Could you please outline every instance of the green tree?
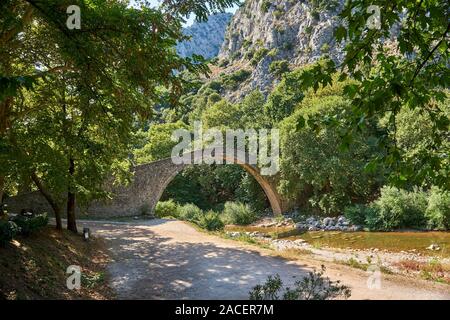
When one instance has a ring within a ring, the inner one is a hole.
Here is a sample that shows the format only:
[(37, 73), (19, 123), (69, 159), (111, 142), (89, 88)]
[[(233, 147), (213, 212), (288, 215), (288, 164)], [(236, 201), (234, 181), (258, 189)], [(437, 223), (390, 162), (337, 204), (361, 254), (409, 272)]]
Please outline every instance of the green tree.
[[(352, 110), (347, 119), (342, 119), (347, 129), (347, 141), (364, 125), (367, 119), (379, 119), (387, 115), (391, 124), (389, 134), (379, 139), (378, 144), (388, 149), (384, 156), (372, 159), (372, 162), (383, 163), (392, 168), (391, 181), (401, 184), (405, 182), (421, 184), (429, 172), (433, 171), (433, 183), (449, 188), (448, 170), (443, 170), (447, 164), (448, 150), (444, 144), (442, 137), (449, 129), (449, 117), (440, 111), (438, 102), (448, 104), (448, 97), (443, 90), (449, 86), (450, 73), (448, 66), (449, 57), (448, 36), (450, 29), (449, 17), (450, 7), (449, 2), (444, 0), (426, 0), (416, 1), (400, 0), (390, 1), (355, 0), (347, 1), (341, 13), (342, 25), (337, 28), (335, 34), (338, 42), (345, 41), (345, 56), (343, 62), (337, 66), (331, 60), (319, 62), (302, 76), (302, 86), (318, 89), (320, 85), (329, 85), (332, 81), (332, 75), (339, 69), (342, 73), (340, 79), (353, 78), (359, 82), (346, 85), (345, 94), (351, 100)], [(410, 159), (398, 146), (395, 132), (396, 124), (396, 116), (402, 109), (419, 109), (421, 113), (427, 114), (431, 122), (431, 149), (437, 151), (430, 154), (420, 154), (422, 162), (426, 164), (423, 169), (414, 166), (418, 159)], [(379, 6), (381, 14), (381, 22), (379, 26), (369, 28), (373, 13), (367, 10), (372, 5)]]
[[(176, 101), (186, 82), (175, 70), (187, 70), (194, 73), (204, 73), (208, 70), (201, 57), (180, 58), (174, 48), (177, 41), (184, 39), (181, 30), (181, 16), (194, 11), (201, 17), (212, 10), (220, 10), (236, 1), (220, 0), (208, 1), (209, 7), (196, 3), (184, 3), (179, 10), (169, 10), (168, 3), (175, 4), (183, 1), (164, 1), (164, 9), (151, 9), (144, 6), (138, 9), (129, 5), (127, 1), (97, 1), (93, 4), (82, 1), (44, 1), (34, 0), (12, 1), (8, 0), (1, 3), (0, 34), (0, 144), (6, 155), (1, 157), (1, 185), (3, 194), (4, 177), (13, 177), (12, 171), (16, 170), (31, 175), (36, 185), (52, 204), (60, 186), (65, 185), (67, 195), (68, 228), (76, 232), (75, 213), (75, 195), (94, 196), (102, 191), (100, 186), (107, 174), (124, 167), (120, 164), (126, 159), (128, 146), (132, 141), (131, 131), (135, 129), (136, 121), (150, 116), (154, 105), (161, 101), (158, 88), (162, 86), (168, 89), (171, 101)], [(82, 30), (69, 30), (65, 25), (67, 15), (65, 11), (68, 5), (79, 4), (82, 14)], [(44, 182), (54, 189), (54, 196), (44, 190)]]
[[(342, 96), (342, 85), (308, 93), (292, 115), (281, 122), (281, 174), (280, 191), (290, 198), (295, 199), (297, 203), (305, 208), (313, 208), (316, 212), (328, 214), (338, 214), (347, 205), (352, 202), (366, 202), (383, 182), (383, 170), (368, 173), (365, 169), (366, 165), (366, 159), (381, 152), (374, 145), (377, 135), (376, 123), (360, 132), (349, 147), (345, 149), (341, 148), (343, 141), (341, 134), (345, 128), (339, 127), (323, 127), (317, 126), (315, 119), (332, 119), (338, 116), (346, 117), (351, 111), (351, 103)], [(298, 126), (299, 119), (307, 119), (305, 125)]]
[(136, 149), (134, 152), (136, 162), (139, 164), (147, 163), (158, 160), (171, 157), (172, 150), (175, 145), (177, 145), (178, 141), (173, 141), (171, 138), (174, 131), (178, 129), (188, 129), (188, 126), (180, 121), (175, 123), (153, 124), (150, 126), (150, 130), (146, 133), (146, 137), (144, 139), (145, 142), (142, 148)]

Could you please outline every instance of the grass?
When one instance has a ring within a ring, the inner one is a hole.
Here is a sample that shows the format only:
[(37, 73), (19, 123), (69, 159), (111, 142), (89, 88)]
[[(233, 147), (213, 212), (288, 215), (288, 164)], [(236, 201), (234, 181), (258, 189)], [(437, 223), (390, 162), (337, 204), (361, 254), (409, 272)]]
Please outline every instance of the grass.
[(450, 284), (450, 264), (445, 264), (435, 259), (434, 259), (427, 263), (411, 260), (403, 260), (396, 263), (396, 266), (403, 270), (410, 272), (417, 273), (424, 279), (447, 284)]
[(364, 271), (367, 271), (369, 264), (359, 262), (358, 260), (352, 257), (343, 263), (344, 264), (353, 268), (360, 269)]
[[(113, 297), (112, 289), (108, 287), (105, 274), (105, 270), (108, 259), (107, 250), (102, 239), (92, 238), (89, 242), (85, 242), (81, 235), (77, 235), (67, 231), (59, 232), (49, 226), (27, 237), (18, 237), (5, 247), (0, 249), (0, 299), (105, 299), (109, 299)], [(69, 265), (80, 266), (82, 271), (82, 285), (80, 290), (68, 290), (66, 286), (67, 275), (66, 270)]]

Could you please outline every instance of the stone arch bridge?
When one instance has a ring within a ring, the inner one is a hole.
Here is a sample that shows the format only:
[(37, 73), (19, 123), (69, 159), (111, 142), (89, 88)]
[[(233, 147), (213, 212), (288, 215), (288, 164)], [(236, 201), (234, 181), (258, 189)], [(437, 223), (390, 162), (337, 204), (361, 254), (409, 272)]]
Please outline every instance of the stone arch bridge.
[[(79, 212), (99, 217), (126, 216), (134, 216), (143, 214), (143, 212), (149, 213), (153, 213), (156, 205), (171, 181), (184, 169), (191, 164), (174, 164), (171, 158), (169, 158), (137, 166), (133, 168), (134, 178), (131, 183), (126, 186), (119, 186), (117, 187), (105, 186), (112, 195), (111, 199), (94, 201), (84, 208), (78, 208)], [(258, 167), (244, 163), (240, 163), (236, 157), (230, 159), (224, 155), (219, 155), (223, 160), (232, 162), (238, 164), (254, 177), (264, 191), (270, 203), (272, 210), (276, 215), (288, 210), (288, 202), (282, 199), (276, 188), (278, 178), (275, 176), (263, 176)], [(43, 197), (37, 192), (25, 194), (14, 197), (7, 200), (10, 212), (20, 211), (22, 208), (32, 209), (38, 212), (44, 211), (51, 212), (50, 208)], [(190, 153), (192, 163), (202, 157), (204, 151), (201, 150)]]

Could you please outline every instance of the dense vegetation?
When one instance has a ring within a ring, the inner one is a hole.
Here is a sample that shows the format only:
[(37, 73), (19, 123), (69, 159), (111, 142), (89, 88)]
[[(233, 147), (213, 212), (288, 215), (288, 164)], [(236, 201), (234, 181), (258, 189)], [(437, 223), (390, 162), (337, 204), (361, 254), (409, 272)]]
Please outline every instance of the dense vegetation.
[[(449, 194), (434, 186), (432, 179), (424, 179), (422, 184), (404, 183), (401, 190), (387, 187), (392, 170), (391, 166), (381, 164), (373, 165), (368, 160), (387, 155), (387, 146), (378, 145), (379, 140), (390, 136), (405, 152), (410, 157), (425, 152), (432, 130), (429, 117), (414, 110), (404, 109), (397, 114), (395, 131), (387, 116), (369, 120), (353, 135), (351, 143), (347, 140), (345, 124), (322, 126), (318, 124), (317, 120), (344, 118), (352, 113), (351, 100), (347, 98), (344, 91), (347, 86), (358, 82), (353, 81), (338, 82), (315, 91), (302, 89), (301, 84), (304, 74), (310, 71), (311, 66), (284, 73), (282, 80), (267, 97), (257, 91), (252, 92), (242, 102), (233, 104), (220, 96), (224, 77), (206, 83), (182, 97), (180, 108), (162, 112), (160, 121), (167, 124), (155, 124), (153, 128), (162, 128), (154, 131), (150, 129), (146, 144), (135, 152), (137, 156), (143, 152), (151, 159), (167, 157), (170, 152), (170, 135), (161, 127), (192, 126), (194, 120), (202, 120), (205, 127), (234, 128), (267, 128), (276, 127), (281, 130), (281, 170), (278, 189), (285, 197), (291, 199), (305, 214), (336, 215), (346, 212), (354, 212), (353, 221), (372, 230), (389, 230), (408, 227), (446, 230), (450, 205), (446, 200)], [(194, 166), (178, 176), (165, 193), (164, 200), (172, 199), (180, 203), (194, 203), (206, 210), (212, 209), (221, 212), (226, 201), (239, 200), (250, 205), (259, 214), (267, 204), (262, 189), (258, 187), (257, 182), (235, 166)], [(430, 203), (430, 210), (426, 203), (410, 210), (414, 202), (403, 194), (415, 194), (416, 188), (421, 188), (424, 200), (430, 194), (431, 203), (439, 199), (439, 208)], [(450, 110), (447, 99), (444, 103), (437, 103), (441, 111), (437, 114), (448, 117)], [(438, 152), (448, 151), (448, 141), (445, 141)], [(389, 200), (388, 190), (398, 190)], [(394, 208), (393, 199), (405, 209)], [(184, 116), (176, 116), (181, 108)], [(193, 187), (200, 191), (192, 194)], [(440, 139), (446, 139), (444, 131)], [(332, 77), (337, 80), (339, 73)]]
[[(206, 74), (209, 70), (201, 57), (181, 58), (174, 49), (177, 41), (183, 40), (182, 20), (194, 12), (198, 20), (204, 20), (212, 12), (220, 11), (237, 3), (237, 0), (209, 0), (204, 3), (164, 0), (159, 8), (151, 8), (146, 1), (139, 1), (140, 7), (132, 6), (126, 1), (99, 0), (94, 3), (84, 1), (38, 0), (7, 0), (0, 3), (0, 100), (0, 201), (5, 195), (13, 195), (20, 191), (39, 190), (51, 205), (55, 215), (58, 229), (62, 229), (61, 218), (64, 207), (67, 213), (68, 229), (77, 232), (75, 206), (106, 195), (102, 187), (106, 178), (113, 175), (122, 183), (129, 177), (130, 155), (134, 148), (134, 132), (147, 125), (152, 116), (156, 104), (166, 100), (174, 103), (182, 90), (190, 85), (174, 71), (188, 70), (194, 74)], [(70, 29), (66, 26), (67, 8), (71, 5), (79, 5), (81, 14), (81, 29)]]
[[(129, 168), (133, 165), (168, 157), (175, 142), (171, 141), (171, 132), (178, 128), (192, 128), (194, 121), (201, 120), (205, 128), (279, 128), (281, 132), (281, 172), (279, 178), (279, 192), (307, 214), (337, 215), (345, 211), (349, 217), (371, 229), (389, 230), (402, 227), (448, 229), (450, 166), (448, 67), (448, 3), (444, 1), (389, 1), (380, 30), (366, 30), (367, 6), (374, 3), (365, 0), (349, 1), (340, 16), (347, 22), (336, 30), (336, 39), (347, 40), (346, 57), (340, 69), (326, 56), (315, 64), (292, 70), (285, 60), (271, 64), (270, 70), (280, 81), (268, 94), (254, 90), (241, 101), (234, 103), (225, 99), (224, 92), (237, 89), (252, 73), (246, 69), (221, 74), (213, 80), (204, 80), (209, 68), (201, 57), (180, 58), (174, 49), (176, 42), (184, 39), (181, 31), (182, 19), (194, 12), (202, 20), (211, 11), (221, 10), (238, 2), (234, 0), (209, 0), (210, 7), (194, 2), (165, 0), (161, 9), (135, 8), (118, 1), (96, 1), (95, 5), (87, 5), (82, 1), (69, 1), (79, 4), (83, 12), (83, 30), (66, 30), (65, 1), (8, 1), (1, 2), (0, 35), (0, 198), (29, 190), (39, 190), (52, 206), (59, 229), (63, 211), (67, 212), (68, 228), (76, 232), (75, 206), (107, 195), (102, 184), (112, 174), (120, 184), (131, 178)], [(174, 201), (159, 205), (159, 210), (212, 229), (220, 229), (223, 223), (250, 223), (268, 207), (267, 199), (256, 181), (239, 166), (198, 166), (187, 169), (171, 183), (162, 199)], [(383, 41), (401, 18), (404, 23), (394, 50), (384, 50)], [(252, 53), (252, 61), (256, 63), (271, 51), (263, 48)]]
[(155, 211), (155, 215), (161, 218), (170, 217), (194, 223), (207, 230), (212, 231), (222, 230), (225, 225), (247, 225), (255, 222), (258, 218), (258, 214), (248, 205), (238, 202), (226, 202), (223, 207), (223, 211), (203, 210), (201, 209), (194, 204), (190, 203), (182, 205), (171, 200), (158, 202)]

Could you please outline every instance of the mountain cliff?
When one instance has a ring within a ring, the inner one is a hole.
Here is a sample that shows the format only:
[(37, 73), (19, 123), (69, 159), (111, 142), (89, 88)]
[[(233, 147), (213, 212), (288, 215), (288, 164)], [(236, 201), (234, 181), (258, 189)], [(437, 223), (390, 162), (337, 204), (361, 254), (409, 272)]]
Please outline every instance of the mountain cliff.
[(232, 19), (226, 33), (224, 41), (219, 54), (219, 69), (214, 73), (231, 74), (239, 70), (247, 70), (249, 75), (245, 81), (240, 84), (239, 89), (232, 92), (227, 92), (226, 96), (232, 100), (239, 100), (252, 90), (257, 89), (266, 92), (279, 81), (279, 73), (284, 69), (297, 67), (317, 61), (322, 54), (327, 54), (337, 62), (343, 59), (343, 46), (335, 42), (333, 34), (339, 22), (338, 13), (343, 6), (344, 0), (247, 0), (236, 13)]
[(191, 40), (182, 42), (177, 45), (177, 50), (180, 55), (186, 57), (192, 56), (193, 54), (202, 55), (204, 58), (209, 59), (216, 57), (218, 55), (220, 48), (223, 43), (226, 29), (231, 19), (232, 15), (231, 13), (220, 13), (215, 15), (210, 16), (207, 22), (195, 23), (191, 26), (184, 29), (184, 34), (191, 37)]

